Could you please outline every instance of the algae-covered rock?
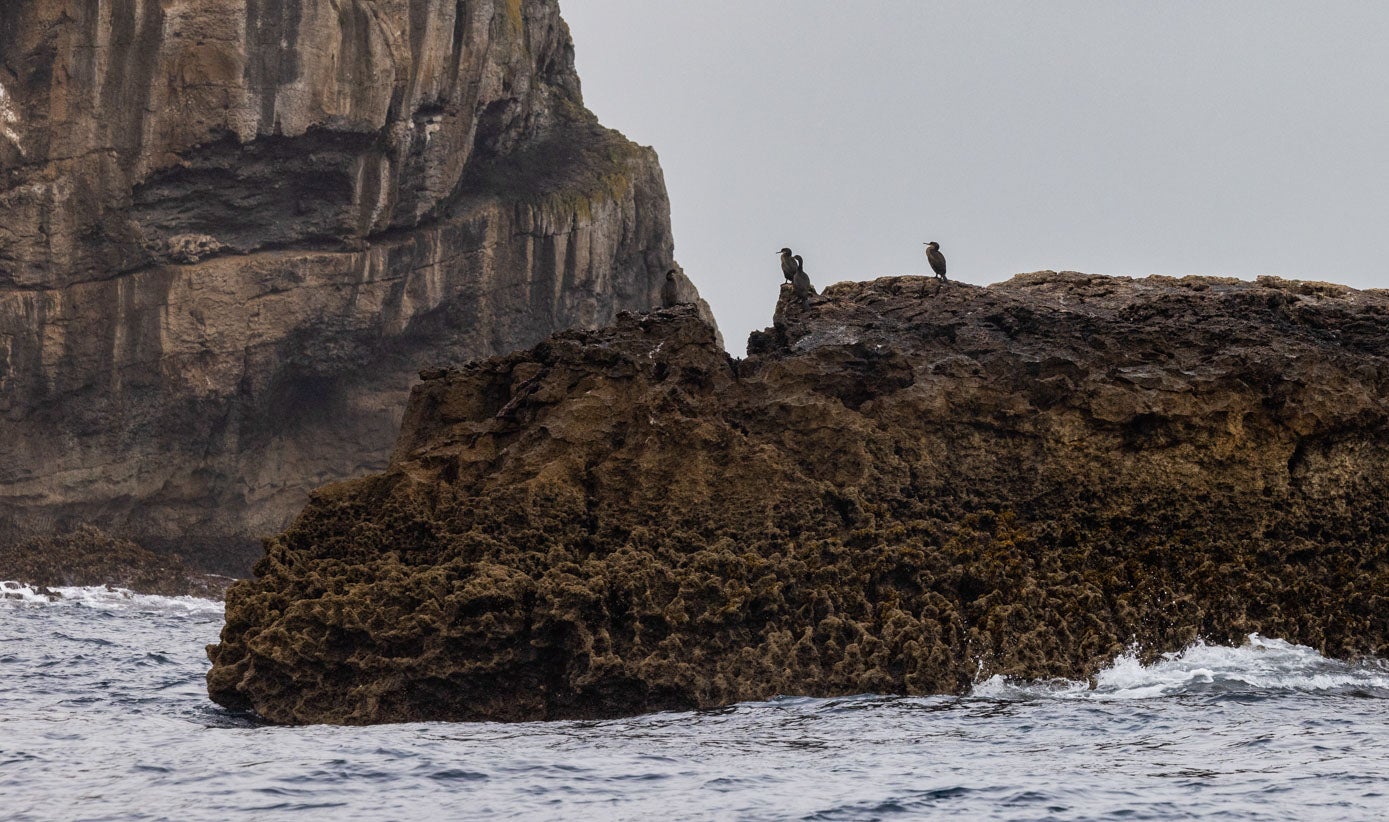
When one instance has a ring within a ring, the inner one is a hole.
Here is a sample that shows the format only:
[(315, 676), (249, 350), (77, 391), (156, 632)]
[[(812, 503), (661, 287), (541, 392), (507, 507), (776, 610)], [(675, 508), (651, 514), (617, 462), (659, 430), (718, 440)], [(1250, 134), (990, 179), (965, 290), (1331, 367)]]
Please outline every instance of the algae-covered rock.
[(1225, 644), (1257, 631), (1344, 658), (1389, 653), (1389, 293), (1310, 283), (1202, 278), (1134, 280), (1043, 272), (984, 289), (907, 277), (832, 286), (806, 310), (783, 295), (775, 327), (754, 335), (748, 360), (731, 360), (690, 307), (620, 318), (610, 329), (561, 333), (527, 352), (429, 373), (414, 391), (388, 472), (319, 490), (290, 530), (270, 541), (255, 577), (231, 589), (221, 644), (210, 648), (212, 698), (280, 723), (562, 719), (705, 707), (776, 695), (960, 693), (983, 675), (1084, 678), (1133, 645), (1149, 656), (1204, 639)]
[(189, 568), (179, 556), (152, 552), (130, 541), (116, 537), (91, 526), (82, 526), (70, 532), (34, 539), (17, 545), (0, 546), (0, 579), (43, 587), (106, 586), (127, 589), (136, 593), (169, 596), (191, 596), (209, 599), (221, 599), (232, 578), (202, 573)]

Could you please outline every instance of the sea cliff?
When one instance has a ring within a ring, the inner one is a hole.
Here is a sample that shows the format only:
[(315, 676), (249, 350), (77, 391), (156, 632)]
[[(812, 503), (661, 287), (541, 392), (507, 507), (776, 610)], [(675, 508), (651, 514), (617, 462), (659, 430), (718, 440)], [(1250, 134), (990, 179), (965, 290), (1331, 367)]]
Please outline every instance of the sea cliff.
[(1343, 658), (1389, 653), (1389, 292), (1272, 279), (1127, 279), (1042, 271), (985, 288), (906, 277), (833, 285), (806, 310), (784, 290), (773, 327), (753, 335), (746, 360), (730, 359), (692, 307), (620, 316), (610, 328), (562, 332), (528, 351), (428, 372), (414, 389), (386, 472), (319, 490), (290, 529), (270, 542), (253, 578), (231, 588), (221, 643), (210, 647), (209, 691), (217, 702), (281, 723), (567, 719), (698, 708), (786, 695), (959, 693), (984, 676), (1085, 678), (1131, 647), (1148, 657), (1202, 640), (1230, 644), (1256, 631)]
[(602, 127), (583, 107), (570, 37), (555, 0), (176, 0), (172, 2), (17, 0), (0, 4), (0, 444), (0, 542), (17, 543), (88, 523), (226, 572), (246, 572), (260, 550), (257, 537), (282, 529), (315, 486), (384, 469), (417, 370), (533, 346), (559, 328), (604, 326), (620, 311), (655, 305), (673, 256), (668, 200), (656, 154)]

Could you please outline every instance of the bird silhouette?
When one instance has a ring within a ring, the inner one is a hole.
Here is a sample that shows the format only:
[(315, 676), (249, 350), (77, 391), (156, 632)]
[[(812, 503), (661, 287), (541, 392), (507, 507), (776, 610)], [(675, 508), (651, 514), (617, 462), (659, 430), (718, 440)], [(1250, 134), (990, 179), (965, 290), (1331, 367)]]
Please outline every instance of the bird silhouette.
[(677, 278), (677, 271), (673, 269), (667, 272), (666, 277), (661, 290), (661, 303), (663, 308), (671, 308), (681, 304), (679, 285)]
[(786, 281), (792, 283), (797, 269), (792, 250), (789, 248), (782, 248), (779, 253), (781, 260), (781, 268)]
[(947, 264), (945, 258), (941, 252), (939, 244), (935, 242), (926, 243), (926, 255), (929, 263), (937, 278), (943, 281), (946, 280)]
[(801, 301), (802, 310), (808, 310), (810, 306), (810, 298), (816, 295), (816, 291), (811, 283), (809, 278), (804, 270), (802, 257), (798, 255), (793, 257), (796, 269), (792, 278), (793, 292), (794, 296)]

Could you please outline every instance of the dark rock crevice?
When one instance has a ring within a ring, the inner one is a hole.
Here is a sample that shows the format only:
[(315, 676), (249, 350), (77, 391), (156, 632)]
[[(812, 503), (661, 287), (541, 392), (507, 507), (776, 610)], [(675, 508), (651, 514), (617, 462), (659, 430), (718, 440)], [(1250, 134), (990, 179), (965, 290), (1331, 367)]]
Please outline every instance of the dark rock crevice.
[[(365, 156), (377, 139), (375, 135), (314, 129), (299, 137), (263, 137), (243, 146), (233, 134), (183, 156), (180, 165), (157, 172), (132, 190), (130, 215), (142, 228), (147, 248), (167, 262), (192, 263), (221, 252), (246, 254), (261, 250), (329, 242), (339, 244), (368, 232), (353, 201), (360, 170), (373, 164)], [(211, 253), (194, 257), (179, 247), (179, 239), (206, 236)]]

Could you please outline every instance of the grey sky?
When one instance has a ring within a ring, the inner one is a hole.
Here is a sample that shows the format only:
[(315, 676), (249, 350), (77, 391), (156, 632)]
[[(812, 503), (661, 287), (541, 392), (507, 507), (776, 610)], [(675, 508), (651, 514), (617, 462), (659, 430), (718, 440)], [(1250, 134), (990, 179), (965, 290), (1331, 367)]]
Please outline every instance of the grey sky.
[(774, 252), (787, 244), (803, 255), (815, 284), (927, 271), (921, 242), (940, 241), (954, 278), (982, 285), (1048, 267), (1117, 275), (1200, 274), (1249, 277), (1268, 274), (1370, 287), (1389, 287), (1384, 238), (1389, 222), (1389, 3), (1249, 1), (941, 2), (924, 0), (560, 0), (573, 31), (587, 103), (606, 124), (658, 149), (670, 188), (678, 259), (713, 306), (732, 351), (741, 355), (748, 331), (768, 325), (781, 273)]

